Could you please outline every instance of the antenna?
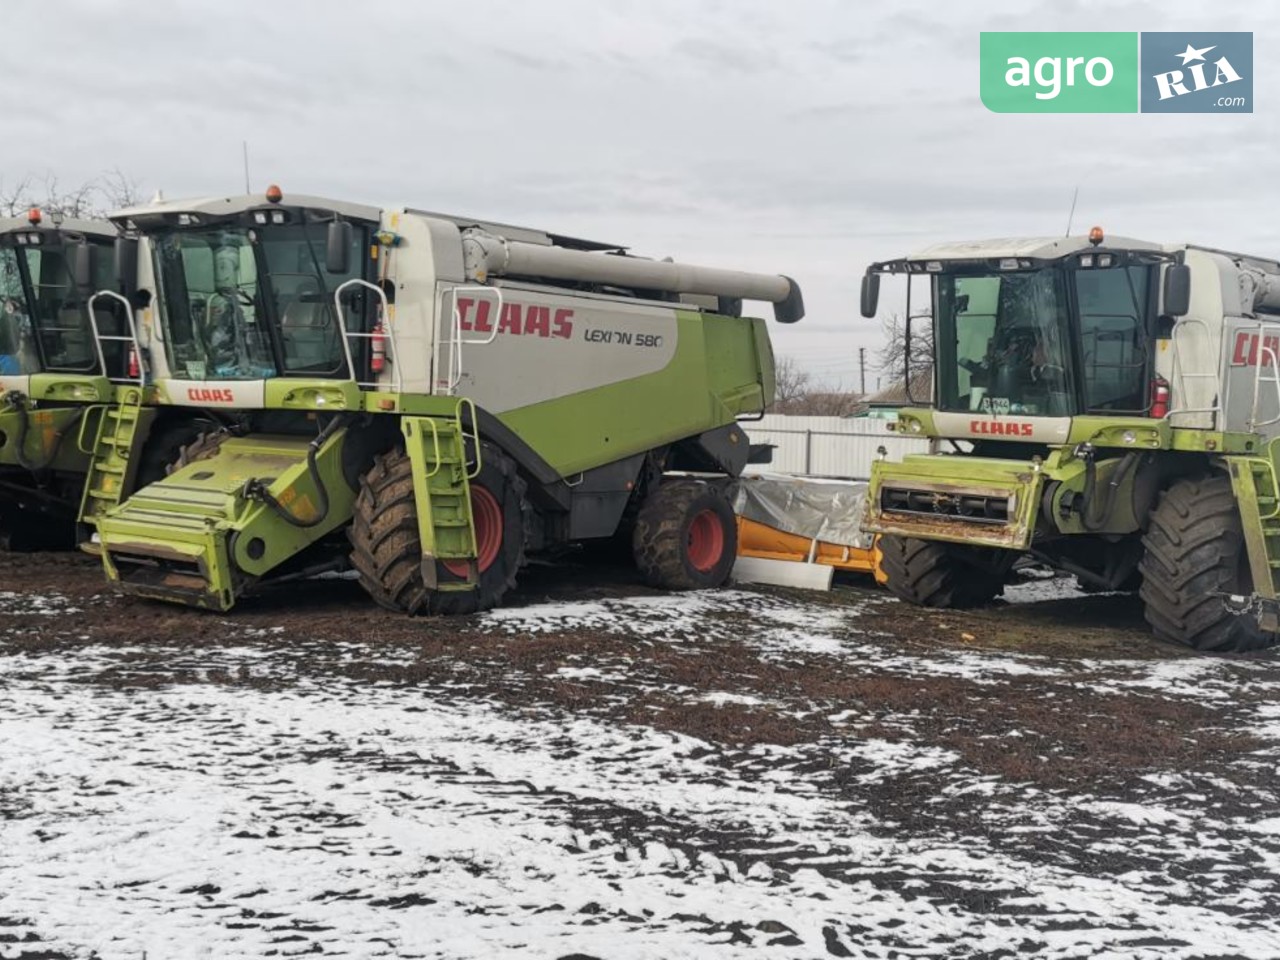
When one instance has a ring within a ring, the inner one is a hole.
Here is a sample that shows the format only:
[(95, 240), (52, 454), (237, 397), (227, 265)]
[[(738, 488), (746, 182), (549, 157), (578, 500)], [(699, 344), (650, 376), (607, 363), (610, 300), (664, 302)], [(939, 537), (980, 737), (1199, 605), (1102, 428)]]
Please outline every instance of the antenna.
[(1077, 203), (1080, 188), (1078, 183), (1073, 193), (1069, 214), (1065, 236), (1070, 236), (1074, 213)]
[(247, 140), (242, 141), (245, 188), (245, 194), (252, 193), (250, 181), (249, 156)]

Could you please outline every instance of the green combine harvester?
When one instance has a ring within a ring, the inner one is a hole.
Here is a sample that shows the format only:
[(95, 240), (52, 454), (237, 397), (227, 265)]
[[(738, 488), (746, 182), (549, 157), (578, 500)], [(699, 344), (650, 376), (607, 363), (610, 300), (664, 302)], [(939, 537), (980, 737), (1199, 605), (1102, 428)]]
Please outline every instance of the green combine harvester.
[(261, 197), (162, 202), (120, 212), (111, 217), (138, 248), (138, 286), (154, 295), (155, 317), (139, 331), (160, 412), (184, 425), (210, 414), (222, 423), (176, 453), (166, 476), (129, 495), (115, 479), (146, 447), (126, 426), (96, 448), (85, 487), (107, 576), (127, 593), (222, 611), (268, 584), (351, 567), (378, 604), (411, 614), (472, 612), (500, 604), (528, 557), (577, 542), (628, 537), (647, 580), (672, 590), (720, 585), (735, 561), (736, 529), (727, 489), (748, 460), (748, 440), (736, 421), (761, 412), (773, 399), (773, 359), (765, 322), (741, 316), (743, 299), (771, 302), (778, 320), (793, 323), (804, 315), (800, 290), (787, 278), (642, 259), (614, 244), (409, 209), (382, 209), (309, 197), (285, 197), (274, 187)]
[[(881, 575), (897, 597), (926, 606), (962, 608), (981, 604), (999, 595), (1015, 557), (1028, 554), (1099, 590), (1140, 590), (1147, 620), (1158, 637), (1208, 651), (1248, 650), (1272, 644), (1280, 627), (1280, 497), (1276, 448), (1280, 425), (1280, 262), (1191, 245), (1106, 237), (1096, 226), (1087, 237), (1009, 239), (941, 245), (902, 259), (871, 265), (863, 282), (862, 313), (875, 316), (881, 274), (906, 276), (908, 318), (913, 286), (927, 285), (932, 318), (933, 389), (901, 411), (894, 430), (937, 440), (939, 451), (873, 466), (865, 528), (880, 535)], [(910, 326), (906, 366), (912, 370)]]
[(71, 548), (75, 543), (75, 524), (96, 431), (116, 399), (116, 383), (129, 381), (128, 367), (140, 361), (126, 350), (128, 304), (113, 290), (95, 293), (113, 285), (115, 228), (110, 222), (54, 218), (47, 226), (40, 211), (34, 208), (26, 218), (0, 220), (0, 541), (12, 549)]

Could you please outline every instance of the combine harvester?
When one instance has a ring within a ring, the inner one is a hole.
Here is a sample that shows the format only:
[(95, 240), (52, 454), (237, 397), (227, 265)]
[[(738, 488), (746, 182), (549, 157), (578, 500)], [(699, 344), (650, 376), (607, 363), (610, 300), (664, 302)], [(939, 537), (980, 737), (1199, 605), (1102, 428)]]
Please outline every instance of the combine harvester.
[(112, 218), (150, 254), (139, 258), (139, 282), (155, 293), (159, 314), (147, 344), (158, 402), (167, 410), (214, 408), (228, 423), (182, 450), (168, 476), (113, 504), (108, 466), (141, 455), (125, 432), (96, 450), (85, 498), (106, 505), (96, 523), (106, 575), (127, 593), (220, 610), (273, 582), (351, 566), (378, 604), (411, 614), (471, 612), (500, 604), (528, 555), (630, 531), (636, 562), (651, 583), (675, 589), (721, 585), (735, 560), (736, 532), (728, 490), (748, 459), (748, 441), (736, 420), (763, 411), (773, 395), (773, 359), (765, 322), (740, 316), (743, 299), (772, 302), (778, 321), (795, 322), (804, 315), (800, 291), (790, 279), (642, 259), (613, 244), (408, 209), (387, 210), (308, 197), (285, 197), (274, 187), (265, 196), (159, 203), (120, 212)]
[(110, 222), (63, 219), (45, 226), (41, 212), (33, 208), (26, 218), (0, 220), (0, 540), (14, 549), (71, 548), (75, 543), (75, 527), (93, 436), (116, 397), (112, 374), (126, 380), (128, 363), (121, 334), (129, 311), (116, 292), (93, 293), (113, 283), (115, 228)]
[(903, 259), (873, 264), (862, 282), (862, 314), (875, 316), (881, 274), (906, 275), (908, 315), (914, 279), (929, 284), (936, 351), (934, 400), (901, 410), (894, 430), (953, 442), (954, 452), (907, 456), (902, 463), (877, 463), (873, 469), (865, 528), (879, 535), (886, 586), (900, 598), (927, 606), (960, 608), (984, 603), (1000, 593), (1013, 560), (1023, 553), (1076, 576), (1083, 585), (1107, 591), (1139, 588), (1147, 620), (1159, 638), (1207, 651), (1249, 650), (1272, 644), (1280, 625), (1276, 572), (1280, 565), (1280, 509), (1276, 441), (1280, 425), (1280, 262), (1188, 245), (1105, 237), (1096, 226), (1087, 237), (999, 240), (941, 245)]

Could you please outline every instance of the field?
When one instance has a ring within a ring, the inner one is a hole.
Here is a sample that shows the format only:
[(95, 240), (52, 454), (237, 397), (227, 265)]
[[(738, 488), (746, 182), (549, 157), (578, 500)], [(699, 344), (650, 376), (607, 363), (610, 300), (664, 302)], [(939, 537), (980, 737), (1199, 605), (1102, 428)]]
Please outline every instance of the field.
[(1280, 657), (1200, 658), (1151, 641), (1132, 597), (1082, 595), (1071, 580), (1030, 580), (1008, 588), (1007, 602), (965, 615), (910, 609), (855, 580), (824, 596), (760, 589), (663, 596), (640, 586), (628, 570), (573, 563), (529, 568), (510, 607), (475, 618), (412, 621), (376, 610), (348, 580), (308, 581), (220, 616), (110, 596), (89, 557), (0, 557), (0, 958), (370, 957), (1006, 957), (1259, 958), (1280, 957)]

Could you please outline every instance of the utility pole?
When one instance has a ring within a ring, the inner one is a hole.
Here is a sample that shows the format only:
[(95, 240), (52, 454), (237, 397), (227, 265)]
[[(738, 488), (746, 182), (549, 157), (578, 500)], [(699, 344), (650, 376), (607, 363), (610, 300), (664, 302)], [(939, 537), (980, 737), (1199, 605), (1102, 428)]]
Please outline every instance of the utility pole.
[(859, 354), (860, 380), (860, 393), (864, 398), (866, 395), (866, 381), (865, 358), (866, 347), (859, 347)]

